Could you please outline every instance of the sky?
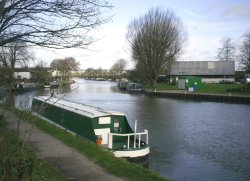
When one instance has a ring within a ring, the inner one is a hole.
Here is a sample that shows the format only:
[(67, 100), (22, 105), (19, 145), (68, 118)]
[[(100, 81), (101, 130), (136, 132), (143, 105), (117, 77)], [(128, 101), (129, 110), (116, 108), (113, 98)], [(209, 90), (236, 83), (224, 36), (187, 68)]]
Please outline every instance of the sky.
[(118, 59), (122, 58), (128, 61), (128, 65), (127, 68), (134, 68), (131, 59), (130, 47), (126, 40), (127, 27), (130, 21), (147, 13), (151, 8), (158, 7), (165, 9), (170, 9), (174, 11), (176, 15), (181, 19), (187, 34), (187, 39), (183, 46), (182, 53), (177, 60), (182, 61), (201, 61), (216, 60), (216, 56), (220, 47), (222, 47), (222, 43), (225, 38), (231, 38), (236, 48), (240, 46), (243, 34), (250, 31), (250, 0), (186, 0), (108, 0), (114, 7), (110, 10), (108, 15), (112, 15), (113, 17), (111, 21), (103, 25), (90, 34), (99, 40), (89, 47), (89, 50), (77, 49), (78, 48), (70, 49), (58, 50), (37, 48), (33, 50), (35, 56), (35, 60), (34, 64), (39, 61), (43, 60), (49, 65), (53, 59), (68, 57), (74, 57), (80, 64), (80, 69), (95, 68), (109, 69)]

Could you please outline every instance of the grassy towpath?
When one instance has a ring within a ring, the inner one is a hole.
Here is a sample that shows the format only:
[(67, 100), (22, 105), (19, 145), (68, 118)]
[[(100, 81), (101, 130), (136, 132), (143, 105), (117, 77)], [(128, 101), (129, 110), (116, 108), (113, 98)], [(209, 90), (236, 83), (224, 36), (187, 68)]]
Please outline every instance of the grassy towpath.
[(46, 161), (40, 158), (35, 152), (25, 145), (23, 143), (20, 139), (16, 136), (18, 135), (7, 129), (6, 124), (3, 117), (2, 112), (0, 114), (0, 173), (0, 181), (17, 181), (21, 180), (44, 181), (50, 180), (57, 181), (62, 181), (67, 180), (62, 173), (61, 173)]

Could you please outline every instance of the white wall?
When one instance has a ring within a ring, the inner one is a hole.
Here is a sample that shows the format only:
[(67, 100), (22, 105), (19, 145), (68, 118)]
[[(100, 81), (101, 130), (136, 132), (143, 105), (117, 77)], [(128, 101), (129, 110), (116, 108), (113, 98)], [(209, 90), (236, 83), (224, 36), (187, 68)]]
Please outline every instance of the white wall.
[(14, 78), (17, 79), (20, 75), (21, 79), (25, 78), (26, 79), (30, 79), (31, 77), (31, 73), (29, 72), (14, 72)]
[(221, 83), (223, 81), (233, 82), (236, 80), (233, 78), (202, 78), (202, 82), (207, 83)]

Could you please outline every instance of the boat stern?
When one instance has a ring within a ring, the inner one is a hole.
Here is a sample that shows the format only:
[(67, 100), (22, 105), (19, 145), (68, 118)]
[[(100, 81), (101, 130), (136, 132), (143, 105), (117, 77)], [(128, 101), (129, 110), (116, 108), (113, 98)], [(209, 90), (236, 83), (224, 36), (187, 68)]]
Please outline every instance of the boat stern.
[[(148, 144), (148, 130), (144, 130), (144, 132), (134, 133), (125, 134), (111, 133), (108, 134), (108, 149), (112, 150), (113, 153), (115, 157), (120, 157), (127, 158), (129, 161), (139, 163), (144, 163), (148, 162), (149, 152), (150, 154), (150, 148)], [(113, 137), (126, 137), (125, 141), (121, 142), (121, 141), (118, 142), (113, 140)]]
[(144, 147), (146, 148), (134, 149), (118, 150), (113, 152), (116, 158), (117, 157), (121, 157), (132, 158), (143, 157), (149, 155), (150, 151), (149, 147)]

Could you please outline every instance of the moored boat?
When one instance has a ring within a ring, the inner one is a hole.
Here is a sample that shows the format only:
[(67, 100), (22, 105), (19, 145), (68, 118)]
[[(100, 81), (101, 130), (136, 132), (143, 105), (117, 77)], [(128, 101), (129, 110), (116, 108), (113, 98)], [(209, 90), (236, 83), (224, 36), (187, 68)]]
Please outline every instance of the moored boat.
[(20, 82), (22, 83), (17, 83), (15, 87), (15, 91), (18, 92), (25, 92), (34, 90), (38, 88), (38, 83), (30, 83)]
[(59, 86), (59, 82), (55, 81), (51, 82), (49, 82), (45, 83), (44, 88), (58, 88)]
[(132, 93), (139, 93), (143, 92), (143, 88), (141, 84), (139, 83), (130, 82), (128, 83), (126, 88), (127, 92)]
[(124, 90), (125, 91), (127, 87), (128, 81), (128, 79), (124, 78), (120, 80), (119, 80), (117, 85), (120, 90)]
[(143, 164), (147, 162), (148, 156), (150, 151), (148, 143), (148, 133), (147, 129), (142, 132), (137, 132), (136, 125), (134, 132), (128, 122), (126, 117), (123, 113), (113, 112), (104, 111), (103, 109), (62, 99), (55, 97), (43, 96), (33, 97), (32, 108), (34, 112), (41, 116), (50, 122), (79, 136), (99, 145), (100, 145), (109, 150), (113, 153), (115, 157), (123, 157), (128, 158), (129, 161), (138, 161)]

